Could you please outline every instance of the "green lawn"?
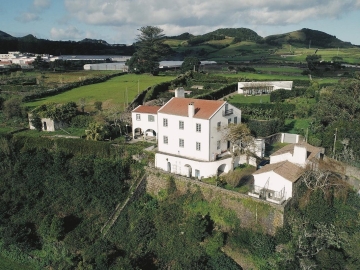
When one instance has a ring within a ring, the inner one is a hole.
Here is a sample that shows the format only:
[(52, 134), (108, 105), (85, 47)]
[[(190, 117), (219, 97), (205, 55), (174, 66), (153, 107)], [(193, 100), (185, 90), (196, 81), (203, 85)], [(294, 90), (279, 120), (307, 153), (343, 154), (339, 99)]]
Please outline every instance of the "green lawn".
[(303, 71), (304, 70), (299, 68), (293, 67), (255, 67), (256, 71), (266, 72), (271, 73), (269, 72), (284, 73), (288, 73), (301, 74)]
[(169, 81), (175, 78), (171, 76), (159, 76), (143, 75), (127, 74), (125, 75), (116, 77), (109, 80), (107, 82), (84, 86), (53, 96), (26, 103), (26, 106), (33, 108), (42, 104), (51, 102), (60, 103), (65, 103), (71, 101), (78, 103), (81, 98), (85, 98), (86, 102), (85, 110), (89, 111), (93, 110), (93, 105), (95, 101), (101, 101), (103, 104), (103, 109), (107, 109), (114, 106), (119, 106), (122, 110), (126, 104), (131, 102), (139, 92), (143, 91), (149, 87), (162, 82)]
[(310, 119), (288, 119), (286, 120), (285, 121), (284, 132), (291, 133), (296, 133), (300, 131), (301, 133), (305, 134), (307, 128), (309, 127)]
[(256, 80), (304, 80), (308, 81), (310, 77), (303, 75), (298, 75), (300, 76), (292, 75), (288, 75), (272, 74), (268, 74), (244, 72), (240, 72), (235, 74), (233, 73), (228, 73), (216, 74), (216, 75), (228, 77), (234, 77), (239, 79), (239, 81), (245, 79)]
[(238, 94), (234, 94), (229, 98), (228, 99), (229, 103), (270, 103), (270, 95), (263, 95), (251, 96), (247, 96)]

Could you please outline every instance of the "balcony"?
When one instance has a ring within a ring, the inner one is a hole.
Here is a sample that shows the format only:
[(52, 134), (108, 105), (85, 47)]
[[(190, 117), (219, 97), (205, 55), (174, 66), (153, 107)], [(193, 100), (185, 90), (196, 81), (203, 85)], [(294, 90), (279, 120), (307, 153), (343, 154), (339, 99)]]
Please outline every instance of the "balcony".
[(278, 204), (283, 204), (281, 203), (285, 201), (285, 188), (279, 191), (270, 190), (270, 189), (254, 185), (253, 185), (250, 190), (248, 194), (250, 196), (261, 199)]
[(233, 109), (227, 109), (226, 111), (225, 109), (224, 116), (227, 116), (233, 114)]

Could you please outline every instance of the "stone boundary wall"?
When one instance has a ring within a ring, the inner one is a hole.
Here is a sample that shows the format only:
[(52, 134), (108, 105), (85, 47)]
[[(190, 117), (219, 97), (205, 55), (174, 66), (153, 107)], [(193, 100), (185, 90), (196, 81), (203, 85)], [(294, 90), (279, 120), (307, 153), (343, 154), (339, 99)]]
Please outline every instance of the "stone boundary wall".
[(348, 183), (354, 187), (359, 193), (360, 191), (360, 169), (355, 167), (349, 166), (347, 165), (345, 168), (345, 175), (349, 177), (346, 179)]
[(219, 200), (223, 207), (234, 211), (236, 215), (240, 220), (240, 226), (246, 228), (262, 227), (263, 231), (271, 235), (274, 235), (277, 227), (282, 227), (284, 224), (284, 214), (288, 207), (289, 203), (287, 202), (281, 205), (274, 204), (269, 202), (251, 197), (247, 195), (225, 189), (204, 183), (200, 181), (169, 173), (152, 168), (146, 168), (147, 179), (146, 180), (146, 192), (153, 195), (158, 195), (160, 191), (168, 189), (170, 182), (170, 178), (173, 178), (178, 192), (184, 195), (187, 191), (194, 192), (200, 190), (205, 200), (210, 202)]

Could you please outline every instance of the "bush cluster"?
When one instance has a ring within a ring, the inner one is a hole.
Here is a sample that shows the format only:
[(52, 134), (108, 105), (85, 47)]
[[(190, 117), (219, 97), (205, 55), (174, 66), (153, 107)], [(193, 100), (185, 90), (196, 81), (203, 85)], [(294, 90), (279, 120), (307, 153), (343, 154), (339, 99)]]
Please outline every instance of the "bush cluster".
[(277, 133), (281, 131), (284, 125), (284, 120), (277, 118), (269, 120), (255, 120), (253, 119), (249, 120), (247, 124), (252, 133), (253, 134), (257, 137), (266, 137), (273, 134)]
[(285, 99), (292, 98), (304, 95), (304, 94), (306, 90), (305, 88), (297, 88), (299, 89), (289, 90), (281, 89), (274, 91), (270, 93), (270, 102), (281, 102), (285, 100)]

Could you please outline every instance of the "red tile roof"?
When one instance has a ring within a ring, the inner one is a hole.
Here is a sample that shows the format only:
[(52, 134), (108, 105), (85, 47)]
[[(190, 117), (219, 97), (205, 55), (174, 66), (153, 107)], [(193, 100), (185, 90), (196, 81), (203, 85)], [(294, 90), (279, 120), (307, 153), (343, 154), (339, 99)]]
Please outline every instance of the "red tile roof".
[(165, 114), (175, 115), (188, 117), (188, 106), (190, 102), (194, 103), (195, 111), (194, 118), (206, 119), (210, 119), (213, 114), (220, 109), (223, 104), (225, 104), (225, 101), (209, 100), (196, 99), (186, 98), (182, 98), (174, 97), (158, 111)]
[(131, 112), (145, 113), (152, 114), (157, 114), (157, 111), (162, 107), (160, 106), (151, 106), (141, 105), (137, 107)]
[(277, 163), (271, 164), (266, 165), (260, 169), (253, 173), (253, 175), (264, 173), (272, 171), (290, 181), (294, 183), (298, 180), (303, 173), (304, 169), (288, 161), (285, 161)]

